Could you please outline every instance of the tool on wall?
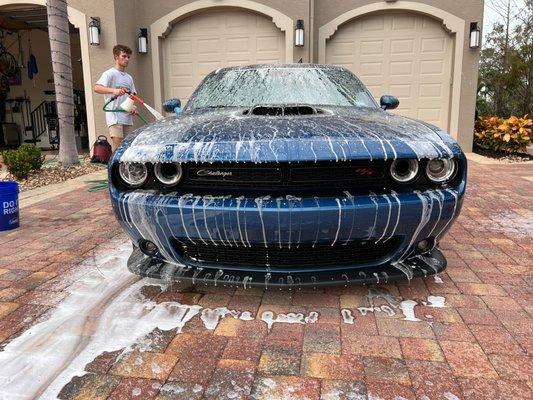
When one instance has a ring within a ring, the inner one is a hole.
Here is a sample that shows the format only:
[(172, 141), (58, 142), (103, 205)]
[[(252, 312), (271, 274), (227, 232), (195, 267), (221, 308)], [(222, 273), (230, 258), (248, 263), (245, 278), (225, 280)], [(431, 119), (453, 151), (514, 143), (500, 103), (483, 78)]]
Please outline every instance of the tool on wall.
[[(31, 30), (29, 30), (28, 33), (28, 39), (29, 55), (27, 63), (27, 67), (28, 79), (33, 80), (34, 76), (38, 73), (38, 69), (37, 62), (35, 55), (32, 53), (31, 40)], [(35, 81), (32, 82), (35, 88)]]

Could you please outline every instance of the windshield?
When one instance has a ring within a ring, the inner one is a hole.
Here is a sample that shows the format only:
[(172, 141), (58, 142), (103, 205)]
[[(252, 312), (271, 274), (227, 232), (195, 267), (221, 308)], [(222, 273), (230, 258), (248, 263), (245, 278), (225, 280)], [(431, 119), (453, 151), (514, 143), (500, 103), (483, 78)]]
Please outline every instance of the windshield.
[(197, 89), (189, 101), (187, 108), (191, 109), (221, 107), (250, 107), (260, 104), (296, 104), (368, 107), (377, 107), (370, 94), (355, 75), (346, 70), (336, 68), (275, 67), (271, 68), (241, 69), (232, 69), (210, 74)]

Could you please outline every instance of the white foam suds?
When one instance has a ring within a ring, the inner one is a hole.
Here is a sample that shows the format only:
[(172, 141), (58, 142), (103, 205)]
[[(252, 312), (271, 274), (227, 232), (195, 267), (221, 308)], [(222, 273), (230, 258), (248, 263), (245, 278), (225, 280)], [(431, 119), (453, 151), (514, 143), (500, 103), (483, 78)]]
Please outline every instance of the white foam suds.
[(440, 284), (444, 283), (443, 282), (442, 278), (439, 275), (435, 274), (434, 277), (434, 282)]
[(302, 313), (296, 313), (278, 314), (275, 319), (273, 311), (264, 311), (260, 319), (267, 323), (268, 330), (270, 331), (274, 323), (302, 324), (313, 323), (317, 322), (318, 318), (318, 313), (313, 311), (308, 313), (307, 317)]
[(412, 300), (403, 300), (400, 304), (400, 308), (405, 316), (404, 320), (416, 322), (421, 320), (415, 316), (414, 310), (414, 307), (419, 304), (416, 301)]
[(206, 329), (211, 330), (215, 330), (219, 323), (221, 319), (229, 315), (235, 319), (240, 319), (245, 321), (254, 319), (249, 311), (239, 312), (241, 311), (231, 310), (226, 307), (219, 307), (214, 309), (208, 308), (204, 308), (201, 313), (200, 317)]
[(354, 317), (351, 310), (349, 309), (342, 309), (341, 312), (342, 318), (344, 323), (350, 324), (354, 324)]
[(434, 296), (431, 295), (427, 297), (428, 303), (427, 305), (430, 307), (439, 308), (445, 308), (445, 298), (442, 296)]

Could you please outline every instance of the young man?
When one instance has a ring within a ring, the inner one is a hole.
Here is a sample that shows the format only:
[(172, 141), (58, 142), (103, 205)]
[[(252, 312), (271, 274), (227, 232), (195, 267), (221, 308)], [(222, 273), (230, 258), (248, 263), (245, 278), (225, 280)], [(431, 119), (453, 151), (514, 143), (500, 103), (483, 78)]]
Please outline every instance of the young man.
[[(116, 109), (127, 97), (127, 91), (135, 94), (136, 91), (133, 79), (125, 70), (128, 66), (132, 51), (128, 46), (117, 44), (113, 49), (113, 53), (115, 65), (104, 72), (94, 86), (94, 92), (105, 95), (105, 102), (109, 101), (113, 96), (118, 96), (112, 103), (107, 106), (108, 109)], [(113, 145), (113, 151), (117, 148), (124, 137), (132, 131), (133, 123), (132, 115), (135, 113), (135, 108), (131, 113), (123, 113), (119, 112), (115, 113), (110, 112), (106, 112), (106, 119)]]

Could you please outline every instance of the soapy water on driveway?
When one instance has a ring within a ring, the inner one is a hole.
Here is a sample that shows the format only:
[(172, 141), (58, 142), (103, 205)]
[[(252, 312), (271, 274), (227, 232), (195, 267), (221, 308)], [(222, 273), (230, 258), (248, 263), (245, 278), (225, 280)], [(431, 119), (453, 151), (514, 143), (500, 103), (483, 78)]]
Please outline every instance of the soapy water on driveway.
[[(140, 279), (126, 271), (126, 261), (131, 252), (131, 243), (123, 240), (115, 242), (116, 251), (104, 250), (80, 264), (89, 271), (72, 285), (67, 288), (68, 294), (52, 311), (46, 314), (33, 326), (5, 345), (0, 355), (0, 393), (5, 398), (55, 398), (64, 386), (76, 376), (85, 375), (84, 367), (103, 353), (121, 351), (121, 358), (154, 330), (168, 331), (175, 328), (178, 335), (193, 317), (199, 316), (206, 330), (214, 332), (222, 318), (232, 318), (247, 321), (258, 319), (265, 322), (269, 332), (274, 324), (313, 324), (321, 321), (318, 311), (279, 313), (267, 310), (256, 316), (252, 311), (231, 310), (224, 306), (216, 307), (205, 307), (195, 304), (184, 304), (174, 301), (157, 302), (143, 295), (143, 290), (156, 286), (164, 293), (172, 284), (146, 278)], [(390, 294), (386, 288), (368, 287), (368, 305), (352, 309), (344, 308), (338, 312), (343, 324), (357, 324), (358, 315), (381, 313), (390, 317), (400, 314), (407, 321), (422, 321), (415, 316), (414, 309), (419, 303), (410, 299), (401, 299)], [(429, 296), (420, 305), (440, 308), (445, 307), (445, 298), (441, 296)], [(384, 304), (378, 305), (380, 298)]]

